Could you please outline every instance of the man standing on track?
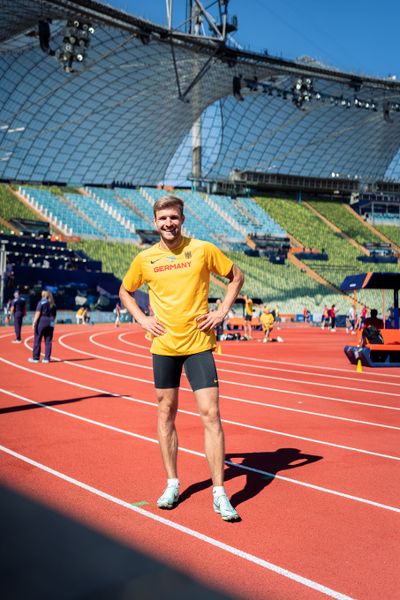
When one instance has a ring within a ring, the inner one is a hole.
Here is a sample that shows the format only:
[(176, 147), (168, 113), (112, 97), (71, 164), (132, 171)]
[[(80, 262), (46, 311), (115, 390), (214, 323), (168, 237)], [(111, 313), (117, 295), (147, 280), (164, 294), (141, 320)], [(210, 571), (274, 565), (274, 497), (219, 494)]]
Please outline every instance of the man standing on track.
[[(225, 450), (224, 438), (219, 409), (218, 377), (212, 352), (216, 347), (215, 328), (223, 321), (235, 300), (243, 284), (244, 277), (239, 268), (213, 244), (183, 236), (181, 231), (184, 220), (184, 201), (174, 196), (164, 196), (154, 204), (154, 224), (160, 236), (160, 241), (136, 256), (123, 280), (120, 292), (121, 301), (141, 327), (152, 336), (153, 373), (158, 404), (158, 433), (161, 453), (168, 480), (166, 489), (157, 502), (158, 508), (171, 509), (179, 500), (179, 482), (177, 470), (177, 458), (178, 440), (175, 424), (181, 373), (183, 367), (195, 396), (204, 427), (205, 437), (205, 450), (213, 483), (213, 508), (226, 521), (238, 520), (239, 516), (226, 495), (223, 483)], [(225, 296), (216, 311), (208, 311), (208, 293), (210, 273), (215, 273), (229, 280)], [(147, 282), (153, 316), (146, 316), (130, 294)]]

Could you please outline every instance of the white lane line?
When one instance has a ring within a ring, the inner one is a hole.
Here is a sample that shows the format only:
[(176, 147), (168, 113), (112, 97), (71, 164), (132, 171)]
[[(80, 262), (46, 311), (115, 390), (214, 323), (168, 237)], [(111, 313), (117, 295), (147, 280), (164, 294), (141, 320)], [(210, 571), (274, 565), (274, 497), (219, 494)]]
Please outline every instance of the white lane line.
[[(299, 383), (303, 385), (324, 387), (326, 388), (350, 391), (361, 392), (365, 393), (367, 391), (371, 394), (383, 395), (393, 397), (400, 397), (400, 393), (388, 392), (377, 390), (368, 390), (364, 388), (351, 387), (307, 380), (296, 379), (270, 375), (260, 374), (252, 372), (240, 371), (225, 368), (218, 364), (218, 372), (234, 373), (236, 375), (250, 376), (253, 379), (270, 379), (290, 383)], [(116, 351), (126, 354), (131, 354), (127, 351), (118, 351), (93, 339), (99, 334), (94, 334), (88, 339), (91, 343), (107, 350)], [(245, 384), (234, 381), (230, 381), (231, 385), (236, 385), (258, 389), (263, 389), (263, 387), (255, 384)]]
[(352, 600), (352, 598), (312, 580), (246, 552), (185, 526), (169, 520), (137, 506), (133, 506), (129, 503), (94, 487), (53, 469), (26, 456), (20, 454), (4, 446), (0, 446), (0, 450), (12, 456), (45, 472), (80, 488), (88, 492), (136, 513), (141, 516), (145, 517), (183, 533), (235, 556), (282, 576), (337, 600)]
[[(277, 367), (273, 367), (264, 365), (255, 365), (252, 361), (252, 357), (246, 355), (246, 359), (251, 362), (246, 363), (242, 361), (240, 362), (232, 360), (226, 360), (224, 355), (216, 355), (215, 357), (218, 363), (225, 364), (254, 368), (271, 371), (281, 371), (285, 373), (293, 373), (315, 377), (328, 378), (333, 378), (343, 380), (354, 381), (356, 377), (348, 377), (339, 375), (300, 370), (292, 369), (285, 369)], [(358, 374), (356, 378), (357, 378), (359, 382), (368, 384), (373, 383), (380, 385), (394, 386), (399, 387), (400, 383), (394, 382), (389, 382), (378, 380), (373, 380), (369, 379), (367, 380), (359, 379)], [(137, 346), (139, 345), (126, 341), (123, 336), (127, 333), (118, 335), (118, 340), (127, 345)], [(126, 351), (114, 348), (109, 348), (109, 350), (116, 351), (126, 354), (128, 352)], [(110, 333), (103, 331), (95, 334), (93, 337)], [(309, 368), (313, 368), (313, 365), (308, 365)], [(135, 355), (137, 354), (133, 353), (131, 354)]]
[[(257, 473), (265, 477), (269, 477), (311, 489), (343, 498), (355, 501), (382, 509), (400, 513), (400, 508), (395, 507), (353, 495), (341, 492), (299, 480), (254, 468), (227, 460), (224, 460), (225, 464), (235, 467), (245, 471)], [(6, 390), (0, 388), (1, 393), (17, 398), (27, 403), (38, 406), (65, 416), (106, 429), (156, 444), (158, 445), (158, 440), (139, 434), (113, 426), (85, 417), (47, 405), (25, 397), (10, 391)], [(200, 457), (205, 458), (205, 454), (203, 453), (179, 446), (179, 451)], [(113, 396), (119, 397), (117, 394)]]
[(14, 333), (10, 332), (11, 333), (5, 334), (0, 335), (0, 339), (6, 338), (9, 337), (14, 336)]
[[(280, 436), (292, 438), (327, 446), (351, 451), (363, 454), (370, 455), (397, 461), (400, 461), (400, 457), (375, 452), (348, 446), (306, 437), (252, 425), (241, 423), (226, 419), (220, 419), (225, 423), (247, 429), (269, 433)], [(113, 396), (122, 398), (127, 400), (156, 408), (155, 403), (134, 398), (131, 396), (114, 394), (106, 390), (96, 388), (67, 380), (18, 365), (0, 357), (0, 361), (4, 362), (14, 367), (48, 379), (58, 381), (75, 387), (112, 395)], [(189, 415), (198, 418), (198, 414), (187, 410), (179, 409), (180, 413)]]
[[(388, 410), (400, 411), (400, 407), (378, 404), (374, 403), (362, 402), (315, 394), (300, 392), (267, 386), (250, 386), (263, 391), (270, 391), (303, 397), (319, 399), (342, 403), (359, 405), (364, 407), (365, 406)], [(132, 366), (150, 370), (152, 370), (152, 367), (138, 363), (128, 362), (116, 359), (110, 358), (80, 350), (65, 343), (64, 338), (73, 334), (69, 333), (60, 337), (58, 341), (60, 345), (67, 349), (102, 360), (108, 360), (118, 364)], [(236, 383), (229, 380), (221, 380), (219, 381), (229, 384), (250, 387), (246, 384)], [(140, 354), (134, 354), (142, 358), (149, 358)], [(73, 365), (78, 366), (82, 365)]]
[[(385, 429), (400, 430), (400, 427), (396, 426), (345, 417), (310, 411), (257, 401), (234, 397), (226, 395), (220, 394), (220, 399), (227, 399), (232, 401), (261, 407), (292, 412), (336, 420), (381, 428)], [(54, 356), (53, 361), (62, 362), (78, 368), (92, 371), (111, 376), (135, 381), (139, 381), (154, 386), (153, 379), (146, 379), (117, 373), (85, 365), (77, 364), (72, 361), (58, 359)], [(180, 389), (184, 391), (191, 392), (191, 388), (181, 385)], [(26, 343), (27, 347), (30, 339), (29, 337)], [(400, 410), (400, 408), (396, 408), (393, 410)], [(219, 381), (224, 383), (224, 380)]]
[[(310, 368), (310, 364), (299, 363), (286, 361), (252, 357), (252, 361), (262, 363), (293, 366), (298, 367), (303, 367)], [(335, 367), (312, 365), (313, 370), (314, 369), (326, 371), (336, 371), (345, 373), (349, 374), (349, 369)], [(379, 372), (379, 376), (386, 377), (392, 377), (400, 380), (400, 375), (389, 373), (385, 373)], [(148, 346), (132, 342), (123, 341), (127, 344), (141, 348), (148, 349)], [(233, 354), (227, 354), (225, 352), (223, 356), (236, 359), (240, 358), (240, 356)], [(119, 339), (122, 339), (126, 335), (131, 335), (136, 333), (134, 332), (126, 332), (120, 334)], [(365, 376), (376, 376), (376, 373), (371, 373), (364, 371), (362, 375)]]

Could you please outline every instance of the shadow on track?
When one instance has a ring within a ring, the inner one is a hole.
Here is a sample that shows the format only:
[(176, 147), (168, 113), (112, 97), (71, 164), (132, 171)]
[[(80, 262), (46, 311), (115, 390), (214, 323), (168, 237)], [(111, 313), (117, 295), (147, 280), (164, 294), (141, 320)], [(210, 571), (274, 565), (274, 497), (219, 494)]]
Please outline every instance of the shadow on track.
[[(256, 452), (227, 454), (225, 458), (226, 467), (224, 474), (225, 482), (237, 477), (245, 475), (246, 481), (243, 489), (235, 493), (231, 498), (232, 505), (237, 506), (255, 496), (259, 493), (274, 480), (277, 473), (287, 470), (305, 466), (306, 465), (321, 460), (322, 456), (308, 454), (302, 453), (298, 448), (280, 448), (273, 452)], [(184, 490), (179, 499), (180, 504), (194, 494), (212, 486), (212, 480), (209, 479), (192, 484)], [(232, 459), (243, 459), (239, 462), (232, 462)]]
[(7, 407), (0, 409), (0, 415), (10, 413), (28, 410), (35, 409), (41, 409), (47, 407), (52, 407), (72, 403), (92, 398), (121, 397), (124, 395), (119, 395), (104, 393), (98, 393), (100, 394), (95, 394), (81, 397), (71, 398), (63, 400), (57, 400), (45, 402), (38, 404), (26, 404), (18, 406), (12, 407)]

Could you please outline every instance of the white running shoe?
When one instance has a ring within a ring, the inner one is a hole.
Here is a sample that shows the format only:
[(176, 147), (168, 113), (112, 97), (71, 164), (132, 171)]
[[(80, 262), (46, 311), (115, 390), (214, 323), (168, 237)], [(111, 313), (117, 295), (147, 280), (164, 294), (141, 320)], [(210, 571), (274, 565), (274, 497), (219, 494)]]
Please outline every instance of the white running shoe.
[(232, 506), (226, 494), (222, 494), (218, 496), (214, 496), (214, 500), (213, 504), (214, 510), (216, 513), (220, 514), (222, 519), (226, 521), (235, 521), (241, 519), (236, 511)]
[(39, 363), (39, 360), (37, 359), (32, 358), (28, 358), (28, 362), (35, 363)]
[(177, 504), (179, 497), (179, 486), (175, 484), (172, 484), (167, 486), (161, 497), (157, 500), (157, 504), (158, 508), (167, 509), (172, 509)]

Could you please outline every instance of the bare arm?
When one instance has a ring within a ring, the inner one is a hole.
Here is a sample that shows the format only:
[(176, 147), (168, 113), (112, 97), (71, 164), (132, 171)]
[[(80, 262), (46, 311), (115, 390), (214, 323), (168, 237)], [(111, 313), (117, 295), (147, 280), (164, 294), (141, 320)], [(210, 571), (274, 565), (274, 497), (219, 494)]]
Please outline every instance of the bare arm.
[(143, 329), (149, 332), (156, 337), (164, 334), (166, 330), (164, 326), (153, 316), (146, 316), (139, 306), (136, 301), (122, 284), (119, 293), (120, 300), (127, 310)]
[(202, 331), (208, 331), (216, 327), (223, 321), (237, 297), (244, 283), (244, 276), (241, 270), (234, 264), (231, 270), (227, 277), (229, 280), (227, 287), (225, 296), (217, 310), (208, 312), (208, 313), (197, 318), (198, 324), (198, 328)]

